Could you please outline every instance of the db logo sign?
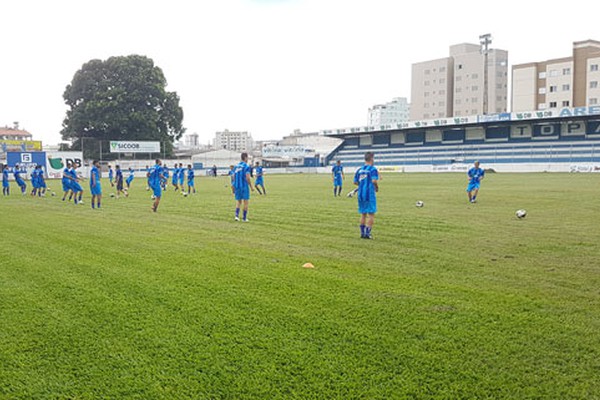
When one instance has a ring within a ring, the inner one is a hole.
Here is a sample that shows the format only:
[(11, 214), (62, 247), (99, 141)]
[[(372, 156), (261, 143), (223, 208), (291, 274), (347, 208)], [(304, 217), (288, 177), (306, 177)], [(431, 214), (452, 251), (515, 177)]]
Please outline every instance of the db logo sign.
[(21, 156), (21, 163), (31, 163), (32, 161), (32, 155), (29, 153), (22, 153)]

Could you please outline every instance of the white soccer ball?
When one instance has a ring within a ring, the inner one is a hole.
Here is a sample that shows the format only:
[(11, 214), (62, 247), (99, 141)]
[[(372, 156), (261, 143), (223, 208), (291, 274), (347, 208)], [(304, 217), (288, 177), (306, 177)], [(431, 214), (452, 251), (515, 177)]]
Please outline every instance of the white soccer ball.
[(156, 197), (153, 195), (151, 195), (151, 200), (155, 200)]
[(182, 192), (182, 195), (185, 197), (189, 196), (188, 195), (188, 193), (186, 192)]
[(56, 196), (56, 192), (53, 192), (52, 191), (51, 196), (55, 197), (53, 196)]
[(424, 202), (419, 200), (419, 202), (418, 200), (415, 204), (416, 207), (420, 208), (424, 206)]
[(522, 219), (526, 217), (527, 213), (527, 211), (523, 209), (520, 209), (516, 211), (515, 214), (517, 218)]
[(114, 193), (110, 193), (110, 197), (113, 197), (114, 199), (115, 195)]

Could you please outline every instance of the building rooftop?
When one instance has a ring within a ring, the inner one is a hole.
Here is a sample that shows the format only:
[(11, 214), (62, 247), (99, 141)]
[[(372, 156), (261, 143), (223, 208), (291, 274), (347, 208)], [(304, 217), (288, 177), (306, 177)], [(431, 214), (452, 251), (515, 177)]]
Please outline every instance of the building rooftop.
[(19, 137), (25, 139), (30, 139), (32, 136), (32, 134), (24, 130), (7, 127), (0, 127), (0, 137), (10, 136), (13, 137)]

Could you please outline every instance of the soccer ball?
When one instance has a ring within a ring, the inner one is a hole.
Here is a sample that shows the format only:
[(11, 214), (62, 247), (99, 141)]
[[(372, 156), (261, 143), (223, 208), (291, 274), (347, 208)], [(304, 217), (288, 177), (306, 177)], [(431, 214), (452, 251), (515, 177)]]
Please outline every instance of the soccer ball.
[(114, 193), (110, 193), (110, 197), (114, 198), (115, 196), (115, 194)]
[(154, 200), (156, 197), (153, 195), (151, 195), (151, 200)]
[(420, 208), (424, 206), (424, 202), (419, 200), (419, 202), (418, 200), (415, 204), (416, 207)]
[(53, 196), (56, 196), (56, 192), (53, 192), (52, 191), (51, 196), (55, 197)]
[(185, 197), (189, 196), (188, 195), (188, 193), (186, 192), (182, 192), (182, 195)]
[(515, 214), (517, 218), (522, 219), (526, 217), (527, 213), (527, 211), (523, 209), (520, 209), (516, 211)]

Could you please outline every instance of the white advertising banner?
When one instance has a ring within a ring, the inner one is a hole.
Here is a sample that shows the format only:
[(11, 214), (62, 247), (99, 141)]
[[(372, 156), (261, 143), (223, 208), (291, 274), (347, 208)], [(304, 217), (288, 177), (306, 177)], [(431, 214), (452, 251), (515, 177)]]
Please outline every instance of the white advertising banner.
[(160, 142), (148, 141), (110, 141), (110, 152), (113, 153), (160, 153)]
[(311, 153), (311, 151), (303, 146), (265, 146), (262, 150), (262, 156), (268, 158), (268, 157), (281, 158), (301, 158), (307, 156), (307, 153)]
[(72, 163), (78, 167), (82, 167), (83, 161), (82, 163), (83, 157), (82, 152), (57, 152), (49, 151), (46, 152), (47, 158), (46, 168), (47, 174), (49, 179), (55, 179), (62, 178), (62, 172), (66, 165)]

